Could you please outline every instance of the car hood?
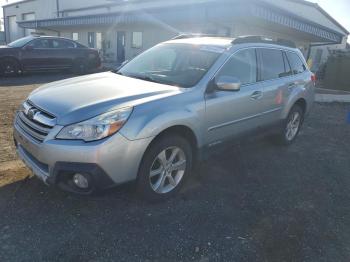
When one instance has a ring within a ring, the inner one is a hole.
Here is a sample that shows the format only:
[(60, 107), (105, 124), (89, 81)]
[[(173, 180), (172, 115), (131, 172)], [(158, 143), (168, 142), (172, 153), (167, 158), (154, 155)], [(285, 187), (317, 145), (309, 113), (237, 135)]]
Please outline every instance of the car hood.
[(136, 106), (143, 103), (184, 92), (182, 88), (150, 82), (123, 76), (110, 72), (102, 73), (68, 79), (59, 81), (44, 85), (31, 93), (28, 99), (37, 107), (55, 116), (59, 125), (66, 125), (82, 121), (112, 110), (132, 106)]

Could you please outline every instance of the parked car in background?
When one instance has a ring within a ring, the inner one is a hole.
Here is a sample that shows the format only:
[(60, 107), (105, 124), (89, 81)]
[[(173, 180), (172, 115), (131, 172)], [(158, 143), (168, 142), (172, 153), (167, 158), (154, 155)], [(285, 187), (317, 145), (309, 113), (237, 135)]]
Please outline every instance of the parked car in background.
[(5, 46), (0, 46), (0, 74), (5, 75), (15, 75), (21, 72), (32, 71), (63, 70), (71, 70), (78, 74), (82, 74), (89, 70), (95, 69), (101, 66), (101, 61), (98, 50), (89, 48), (79, 43), (66, 38), (43, 36), (29, 36), (15, 41)]
[(136, 57), (117, 71), (90, 75), (47, 84), (31, 93), (18, 112), (14, 126), (14, 138), (19, 156), (45, 183), (59, 186), (66, 190), (84, 194), (136, 180), (139, 192), (147, 199), (164, 199), (178, 192), (190, 174), (196, 161), (204, 159), (221, 146), (227, 146), (234, 139), (268, 131), (274, 133), (281, 143), (288, 145), (295, 141), (305, 117), (311, 110), (314, 100), (314, 75), (310, 72), (300, 51), (292, 45), (283, 41), (275, 42), (258, 37), (244, 37), (235, 39), (204, 37), (187, 38), (183, 36), (156, 46)]

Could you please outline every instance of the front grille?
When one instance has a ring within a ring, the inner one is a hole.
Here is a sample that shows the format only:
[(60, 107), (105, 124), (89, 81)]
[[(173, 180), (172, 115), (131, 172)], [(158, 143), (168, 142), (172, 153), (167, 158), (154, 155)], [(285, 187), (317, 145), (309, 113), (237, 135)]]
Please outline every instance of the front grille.
[(22, 106), (21, 110), (17, 114), (15, 122), (17, 126), (21, 129), (21, 131), (25, 133), (31, 137), (38, 142), (43, 142), (55, 124), (55, 118), (49, 114), (39, 109), (28, 102), (25, 102)]

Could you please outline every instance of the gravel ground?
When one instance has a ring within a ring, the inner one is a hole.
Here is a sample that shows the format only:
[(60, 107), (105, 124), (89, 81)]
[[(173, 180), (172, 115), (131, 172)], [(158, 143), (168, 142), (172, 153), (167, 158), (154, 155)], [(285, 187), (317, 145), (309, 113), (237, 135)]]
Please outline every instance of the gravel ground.
[(179, 196), (167, 202), (156, 204), (148, 204), (134, 196), (133, 185), (124, 186), (93, 197), (80, 197), (49, 188), (33, 177), (26, 177), (30, 174), (15, 158), (10, 138), (13, 110), (33, 87), (28, 83), (0, 85), (1, 146), (0, 151), (0, 261), (277, 261), (350, 261), (350, 160), (350, 126), (346, 120), (350, 105), (342, 104), (317, 104), (305, 124), (297, 142), (289, 148), (272, 145), (268, 139), (256, 139), (231, 148), (203, 163), (197, 175), (192, 177)]

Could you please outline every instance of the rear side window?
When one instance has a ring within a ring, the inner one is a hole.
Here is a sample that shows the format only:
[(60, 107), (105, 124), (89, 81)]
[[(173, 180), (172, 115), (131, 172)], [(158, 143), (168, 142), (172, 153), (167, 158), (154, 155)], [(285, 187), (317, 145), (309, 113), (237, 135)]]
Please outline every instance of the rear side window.
[(229, 76), (238, 78), (242, 84), (246, 84), (255, 83), (257, 79), (257, 65), (256, 54), (255, 49), (246, 49), (248, 50), (243, 50), (233, 55), (230, 59), (224, 66), (218, 75), (221, 76)]
[(294, 74), (298, 74), (304, 72), (306, 69), (306, 67), (298, 55), (294, 53), (288, 52), (286, 52), (286, 54), (293, 72)]
[(285, 72), (286, 70), (285, 76), (288, 76), (293, 75), (293, 72), (289, 62), (287, 58), (287, 56), (285, 52), (283, 52), (284, 61), (285, 65)]
[(260, 56), (261, 62), (261, 66), (260, 70), (261, 76), (260, 76), (262, 81), (274, 79), (282, 77), (284, 77), (286, 74), (285, 64), (283, 59), (283, 55), (282, 51), (273, 49), (259, 49)]
[(264, 81), (278, 78), (283, 77), (286, 75), (286, 71), (283, 58), (283, 54), (281, 50), (271, 49), (259, 49), (261, 61), (261, 67), (260, 71), (261, 75), (261, 80)]
[(58, 48), (62, 49), (71, 48), (75, 48), (75, 44), (72, 42), (64, 40), (55, 39), (53, 40), (52, 41), (53, 48)]

